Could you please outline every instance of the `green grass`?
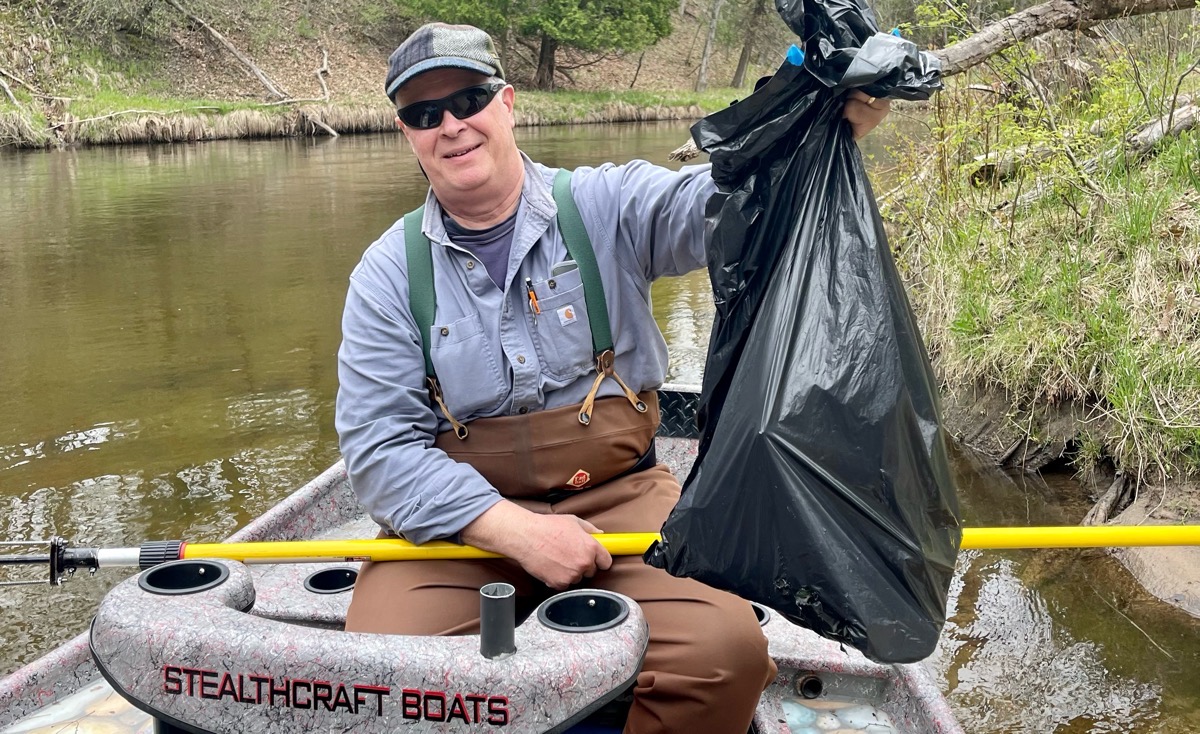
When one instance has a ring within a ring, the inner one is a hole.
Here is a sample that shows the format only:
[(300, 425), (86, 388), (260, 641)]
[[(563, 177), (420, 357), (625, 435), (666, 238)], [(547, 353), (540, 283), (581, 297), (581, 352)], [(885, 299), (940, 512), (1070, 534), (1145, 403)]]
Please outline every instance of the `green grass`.
[(224, 114), (243, 109), (260, 109), (267, 114), (283, 114), (286, 110), (283, 106), (264, 107), (253, 101), (240, 101), (180, 98), (145, 94), (132, 94), (109, 89), (94, 90), (86, 97), (73, 100), (70, 109), (71, 113), (81, 119), (101, 116), (127, 110), (145, 110), (150, 112), (163, 113), (174, 111), (182, 111), (194, 114)]
[(591, 92), (571, 91), (542, 92), (534, 90), (518, 89), (518, 111), (536, 117), (546, 123), (569, 123), (585, 117), (589, 114), (616, 105), (626, 105), (639, 108), (668, 107), (677, 108), (698, 107), (706, 113), (726, 107), (733, 100), (745, 95), (745, 90), (727, 89), (717, 89), (699, 93), (684, 91), (651, 92), (638, 90), (602, 91)]
[[(1200, 129), (1183, 134), (1141, 162), (1120, 154), (1082, 174), (1077, 167), (1103, 151), (1120, 148), (1126, 135), (1150, 119), (1145, 99), (1167, 99), (1187, 63), (1146, 53), (1132, 62), (1122, 56), (1106, 64), (1090, 95), (1045, 107), (1041, 100), (1024, 98), (1019, 105), (986, 105), (961, 88), (968, 80), (956, 80), (935, 107), (933, 149), (919, 149), (902, 158), (900, 179), (909, 182), (896, 203), (884, 209), (904, 231), (898, 246), (927, 342), (948, 385), (984, 384), (1003, 388), (1019, 406), (1073, 401), (1090, 409), (1091, 421), (1079, 427), (1079, 468), (1106, 459), (1139, 476), (1200, 476)], [(973, 187), (969, 182), (975, 156), (1024, 146), (1052, 146), (1055, 155), (998, 186)], [(1050, 183), (1043, 198), (1017, 210), (1005, 204), (1034, 189), (1038, 181)], [(1195, 93), (1200, 86), (1194, 76), (1186, 79), (1182, 91)], [(1133, 63), (1138, 63), (1145, 94), (1133, 73)]]

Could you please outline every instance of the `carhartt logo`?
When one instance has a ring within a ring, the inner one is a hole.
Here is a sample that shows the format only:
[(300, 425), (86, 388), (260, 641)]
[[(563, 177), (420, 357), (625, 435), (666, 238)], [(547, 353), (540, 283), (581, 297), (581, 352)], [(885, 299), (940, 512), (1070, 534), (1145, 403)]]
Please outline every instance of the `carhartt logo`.
[(558, 309), (557, 313), (560, 320), (560, 325), (564, 326), (573, 323), (577, 320), (576, 312), (574, 310), (573, 305), (567, 305)]
[(590, 473), (580, 468), (572, 477), (568, 482), (567, 486), (575, 488), (581, 488), (587, 485), (590, 480)]

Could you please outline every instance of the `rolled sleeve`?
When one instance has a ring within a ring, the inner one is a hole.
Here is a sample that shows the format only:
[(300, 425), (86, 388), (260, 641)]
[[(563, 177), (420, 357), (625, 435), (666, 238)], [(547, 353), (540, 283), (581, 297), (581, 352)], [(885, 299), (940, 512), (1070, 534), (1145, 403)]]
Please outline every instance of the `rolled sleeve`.
[(379, 266), (373, 267), (365, 260), (351, 277), (342, 323), (343, 338), (338, 354), (339, 388), (336, 401), (335, 423), (352, 485), (363, 506), (378, 523), (414, 543), (453, 537), (502, 497), (472, 466), (455, 461), (433, 445), (438, 423), (425, 388), (424, 360), (415, 324), (407, 309), (395, 308), (387, 291), (404, 274), (393, 272), (384, 280)]

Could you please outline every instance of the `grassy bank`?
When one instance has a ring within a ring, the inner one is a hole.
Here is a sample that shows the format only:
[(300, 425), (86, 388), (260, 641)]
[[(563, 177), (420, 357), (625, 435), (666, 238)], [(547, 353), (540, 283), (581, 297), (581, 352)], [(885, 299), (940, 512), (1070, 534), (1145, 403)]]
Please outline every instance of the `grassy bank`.
[[(130, 96), (108, 91), (76, 101), (50, 118), (29, 99), (19, 106), (0, 101), (0, 147), (37, 148), (58, 145), (95, 145), (247, 138), (285, 137), (395, 131), (394, 111), (382, 98), (378, 103), (356, 102), (312, 102), (270, 106), (256, 103), (209, 99), (193, 100), (140, 95)], [(516, 124), (523, 126), (669, 120), (695, 120), (710, 111), (724, 107), (741, 93), (726, 89), (703, 93), (623, 91), (615, 92), (519, 92)]]
[[(883, 210), (902, 232), (895, 242), (930, 349), (947, 385), (984, 385), (1006, 392), (1018, 409), (1067, 401), (1086, 406), (1088, 419), (1071, 439), (1077, 466), (1085, 470), (1106, 461), (1145, 480), (1183, 479), (1200, 475), (1200, 127), (1168, 136), (1143, 153), (1135, 136), (1149, 122), (1171, 114), (1173, 123), (1188, 117), (1187, 99), (1200, 90), (1195, 47), (1137, 47), (1108, 38), (1091, 44), (1064, 67), (1056, 60), (1026, 48), (995, 67), (997, 76), (956, 79), (932, 110), (930, 144), (902, 152), (898, 180), (906, 182), (886, 199)], [(1072, 68), (1084, 75), (1073, 79), (1061, 69)], [(1036, 436), (1041, 426), (1021, 427)]]

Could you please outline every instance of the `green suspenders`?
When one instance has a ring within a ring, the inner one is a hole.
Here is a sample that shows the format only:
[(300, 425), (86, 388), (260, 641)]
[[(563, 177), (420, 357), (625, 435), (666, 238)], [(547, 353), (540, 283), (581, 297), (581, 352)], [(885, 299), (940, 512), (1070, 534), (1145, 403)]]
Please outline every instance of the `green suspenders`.
[[(597, 376), (579, 415), (580, 422), (588, 425), (596, 392), (604, 376), (614, 376), (637, 411), (645, 412), (646, 407), (613, 370), (614, 353), (605, 295), (593, 248), (570, 190), (571, 171), (560, 169), (555, 176), (552, 193), (558, 212), (556, 219), (569, 256), (578, 264), (588, 312)], [(424, 205), (404, 216), (405, 246), (409, 277), (409, 303), (421, 340), (427, 380), (431, 395), (453, 427), (460, 440), (467, 437), (467, 427), (454, 419), (446, 408), (431, 358), (428, 336), (434, 321), (436, 305), (430, 240), (424, 235), (421, 227), (424, 211)]]
[(553, 186), (553, 196), (558, 210), (557, 217), (559, 228), (569, 255), (577, 264), (580, 270), (591, 329), (594, 356), (599, 357), (603, 352), (612, 350), (613, 346), (603, 285), (601, 281), (594, 251), (570, 188), (571, 172), (565, 169), (558, 169)]

